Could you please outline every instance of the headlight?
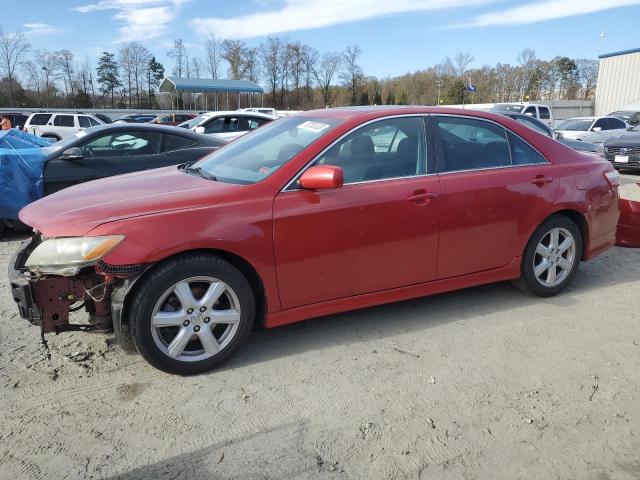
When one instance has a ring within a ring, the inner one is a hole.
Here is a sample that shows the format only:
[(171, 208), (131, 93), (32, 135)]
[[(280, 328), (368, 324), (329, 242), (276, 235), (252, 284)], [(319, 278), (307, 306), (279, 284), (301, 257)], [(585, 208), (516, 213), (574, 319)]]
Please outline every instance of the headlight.
[(36, 247), (27, 260), (26, 267), (32, 272), (38, 274), (53, 274), (65, 276), (74, 276), (81, 268), (95, 264), (105, 255), (119, 244), (125, 237), (121, 235), (113, 235), (111, 236), (57, 238), (46, 240)]

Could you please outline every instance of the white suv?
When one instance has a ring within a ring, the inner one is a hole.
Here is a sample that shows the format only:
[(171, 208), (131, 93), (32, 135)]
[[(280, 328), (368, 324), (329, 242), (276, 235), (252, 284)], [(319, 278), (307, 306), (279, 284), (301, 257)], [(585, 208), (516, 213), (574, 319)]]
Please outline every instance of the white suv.
[(500, 113), (508, 112), (513, 113), (520, 113), (538, 119), (552, 129), (554, 123), (552, 109), (547, 105), (525, 102), (515, 102), (513, 103), (498, 103), (490, 110)]
[(243, 111), (214, 111), (212, 112), (206, 112), (193, 119), (178, 125), (180, 127), (189, 128), (196, 133), (208, 134), (226, 142), (233, 140), (265, 124), (278, 119), (276, 116), (255, 112)]
[(79, 131), (83, 130), (90, 127), (105, 124), (101, 120), (89, 114), (67, 113), (32, 113), (28, 118), (24, 126), (25, 130), (34, 135), (39, 136), (57, 141), (73, 135)]

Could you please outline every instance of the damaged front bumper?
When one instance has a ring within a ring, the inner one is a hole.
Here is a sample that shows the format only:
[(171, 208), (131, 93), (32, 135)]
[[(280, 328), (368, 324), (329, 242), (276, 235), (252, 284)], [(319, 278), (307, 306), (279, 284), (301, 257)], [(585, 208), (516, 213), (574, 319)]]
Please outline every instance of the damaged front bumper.
[[(120, 343), (126, 343), (127, 339), (122, 337), (121, 315), (126, 294), (142, 271), (140, 266), (117, 267), (100, 262), (96, 265), (84, 268), (75, 276), (48, 275), (36, 276), (24, 266), (29, 256), (41, 241), (36, 234), (31, 239), (22, 243), (19, 249), (12, 258), (8, 267), (8, 274), (13, 298), (17, 305), (20, 316), (35, 325), (39, 326), (43, 335), (47, 333), (60, 333), (66, 331), (108, 331), (116, 327)], [(70, 313), (84, 308), (89, 316), (89, 324), (70, 323)]]

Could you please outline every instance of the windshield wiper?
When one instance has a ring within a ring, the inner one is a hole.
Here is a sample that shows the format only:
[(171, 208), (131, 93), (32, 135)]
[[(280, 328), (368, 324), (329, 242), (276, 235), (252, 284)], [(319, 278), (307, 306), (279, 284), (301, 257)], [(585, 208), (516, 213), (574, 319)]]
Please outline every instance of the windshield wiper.
[(188, 164), (187, 164), (184, 169), (186, 173), (194, 173), (199, 176), (208, 180), (217, 181), (217, 178), (213, 175), (204, 170), (203, 171), (201, 167), (192, 167)]

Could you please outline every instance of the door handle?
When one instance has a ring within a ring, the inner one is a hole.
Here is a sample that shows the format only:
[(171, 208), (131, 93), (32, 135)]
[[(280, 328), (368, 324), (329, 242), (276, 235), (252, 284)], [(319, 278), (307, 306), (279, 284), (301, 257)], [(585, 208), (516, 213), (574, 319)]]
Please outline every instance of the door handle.
[(416, 203), (420, 205), (425, 205), (429, 203), (433, 199), (437, 198), (438, 194), (433, 192), (427, 192), (424, 190), (417, 190), (411, 195), (406, 198), (406, 200)]
[(539, 175), (530, 182), (531, 183), (538, 186), (544, 186), (544, 185), (552, 182), (553, 178), (547, 176)]

